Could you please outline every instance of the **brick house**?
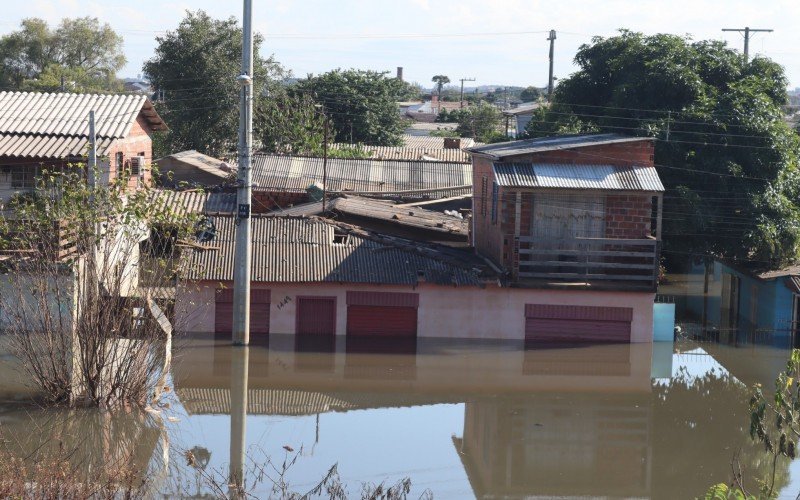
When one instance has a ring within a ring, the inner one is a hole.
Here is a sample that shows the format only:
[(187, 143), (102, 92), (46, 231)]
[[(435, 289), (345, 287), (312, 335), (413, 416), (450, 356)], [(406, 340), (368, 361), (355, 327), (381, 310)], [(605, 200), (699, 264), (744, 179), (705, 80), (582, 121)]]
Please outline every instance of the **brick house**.
[[(473, 156), (473, 217), (472, 240), (476, 251), (490, 260), (509, 278), (511, 286), (523, 288), (584, 290), (586, 294), (593, 294), (624, 291), (653, 297), (658, 279), (663, 187), (654, 166), (652, 139), (608, 134), (551, 137), (495, 144), (469, 149)], [(634, 311), (623, 307), (601, 307), (589, 312), (573, 307), (542, 306), (532, 303), (526, 306), (526, 336), (530, 337), (575, 329), (606, 328), (610, 338), (614, 338)]]
[(123, 172), (128, 176), (128, 184), (133, 188), (141, 182), (150, 182), (149, 165), (152, 159), (152, 133), (168, 129), (148, 98), (142, 95), (17, 92), (0, 92), (0, 200), (6, 203), (13, 194), (32, 190), (35, 186), (35, 177), (44, 168), (59, 168), (71, 163), (86, 163), (89, 144), (89, 112), (93, 110), (95, 114), (98, 163), (104, 182), (110, 182)]

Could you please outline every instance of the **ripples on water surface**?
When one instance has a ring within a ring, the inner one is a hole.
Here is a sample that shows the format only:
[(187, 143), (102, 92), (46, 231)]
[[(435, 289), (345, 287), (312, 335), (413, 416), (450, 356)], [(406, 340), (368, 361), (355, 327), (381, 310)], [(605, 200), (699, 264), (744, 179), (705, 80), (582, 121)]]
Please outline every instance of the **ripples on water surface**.
[[(257, 343), (248, 348), (231, 348), (225, 339), (190, 337), (180, 342), (173, 372), (171, 407), (158, 415), (135, 413), (111, 417), (92, 411), (38, 410), (21, 403), (27, 396), (15, 382), (8, 356), (0, 360), (0, 424), (6, 438), (5, 446), (25, 454), (60, 439), (82, 459), (127, 456), (147, 470), (154, 484), (166, 495), (203, 493), (204, 489), (185, 466), (184, 452), (190, 449), (207, 470), (227, 474), (231, 445), (232, 366), (248, 357), (248, 398), (245, 441), (248, 456), (260, 462), (301, 454), (286, 476), (295, 490), (304, 491), (315, 484), (335, 462), (350, 494), (360, 493), (361, 482), (379, 483), (409, 477), (413, 483), (412, 499), (429, 489), (436, 498), (591, 496), (595, 497), (690, 498), (701, 494), (712, 484), (730, 480), (730, 460), (738, 449), (751, 480), (766, 471), (764, 456), (748, 439), (747, 387), (758, 381), (768, 387), (785, 362), (787, 351), (768, 347), (731, 347), (709, 343), (530, 347), (514, 344), (420, 340), (412, 344), (348, 343), (344, 340), (296, 343), (293, 337), (271, 336), (269, 345)], [(794, 498), (800, 484), (800, 467), (786, 463), (778, 470), (784, 496)], [(265, 497), (270, 489), (263, 482), (253, 493)]]

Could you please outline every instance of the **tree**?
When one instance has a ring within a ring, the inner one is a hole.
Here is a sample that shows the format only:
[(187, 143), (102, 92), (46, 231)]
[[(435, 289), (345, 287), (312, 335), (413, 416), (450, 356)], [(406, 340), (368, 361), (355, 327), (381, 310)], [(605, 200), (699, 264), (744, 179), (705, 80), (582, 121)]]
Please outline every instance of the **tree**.
[(324, 140), (324, 117), (313, 99), (309, 96), (304, 94), (292, 95), (288, 93), (282, 93), (274, 97), (261, 100), (256, 111), (255, 136), (259, 140), (261, 152), (315, 156), (323, 154)]
[(520, 94), (520, 99), (524, 102), (529, 102), (538, 100), (541, 95), (542, 97), (542, 91), (538, 88), (533, 86), (529, 86), (522, 90)]
[[(163, 97), (163, 102), (157, 103), (158, 111), (171, 128), (162, 140), (167, 151), (194, 149), (213, 156), (223, 156), (235, 151), (238, 134), (239, 108), (239, 88), (234, 76), (241, 72), (242, 31), (236, 19), (216, 20), (201, 10), (196, 12), (188, 12), (177, 28), (156, 39), (158, 43), (154, 57), (144, 63), (143, 71)], [(258, 33), (254, 36), (253, 95), (257, 103), (270, 94), (283, 91), (278, 81), (285, 76), (284, 70), (271, 58), (266, 59), (258, 55), (263, 39)]]
[(410, 86), (395, 78), (388, 78), (386, 72), (337, 69), (317, 76), (310, 75), (290, 88), (290, 92), (311, 96), (322, 108), (330, 121), (332, 138), (337, 142), (349, 142), (373, 145), (400, 145), (404, 126), (397, 107), (397, 101), (407, 98)]
[(117, 90), (121, 87), (115, 73), (127, 62), (122, 52), (123, 38), (113, 31), (107, 23), (101, 24), (97, 18), (84, 17), (73, 19), (66, 19), (54, 30), (43, 20), (35, 18), (23, 19), (20, 31), (13, 32), (0, 38), (0, 85), (21, 90), (55, 91), (61, 88), (63, 77), (66, 90), (84, 92)]
[(436, 83), (437, 93), (441, 99), (443, 86), (451, 82), (450, 81), (449, 77), (445, 75), (437, 75), (432, 78), (432, 82)]
[(532, 137), (564, 132), (612, 132), (656, 138), (655, 162), (666, 187), (664, 227), (665, 251), (715, 256), (756, 263), (762, 267), (778, 267), (796, 259), (800, 248), (800, 218), (797, 164), (798, 139), (784, 122), (781, 107), (787, 100), (784, 68), (760, 56), (745, 65), (740, 54), (718, 41), (698, 41), (671, 35), (648, 36), (624, 30), (617, 37), (597, 38), (580, 48), (574, 60), (581, 69), (559, 84), (550, 107), (534, 116), (525, 133)]
[[(55, 404), (86, 405), (103, 407), (145, 407), (158, 398), (169, 370), (171, 354), (171, 326), (167, 328), (148, 311), (156, 311), (155, 300), (138, 295), (140, 280), (146, 275), (147, 284), (156, 289), (176, 286), (175, 277), (180, 263), (177, 242), (194, 238), (195, 216), (173, 211), (148, 185), (134, 192), (127, 187), (127, 176), (119, 176), (109, 185), (93, 187), (86, 183), (86, 165), (71, 165), (66, 168), (42, 173), (35, 192), (13, 198), (8, 204), (13, 217), (0, 219), (0, 246), (6, 255), (18, 256), (3, 263), (4, 293), (0, 296), (8, 342), (30, 381), (47, 401)], [(157, 258), (147, 259), (140, 244), (143, 240), (158, 248)], [(167, 227), (157, 238), (147, 238), (148, 230)]]
[(501, 119), (501, 115), (498, 109), (494, 106), (490, 104), (480, 102), (476, 104), (458, 111), (451, 112), (451, 120), (455, 114), (458, 122), (457, 132), (463, 137), (471, 137), (481, 142), (494, 142), (503, 137), (499, 129)]

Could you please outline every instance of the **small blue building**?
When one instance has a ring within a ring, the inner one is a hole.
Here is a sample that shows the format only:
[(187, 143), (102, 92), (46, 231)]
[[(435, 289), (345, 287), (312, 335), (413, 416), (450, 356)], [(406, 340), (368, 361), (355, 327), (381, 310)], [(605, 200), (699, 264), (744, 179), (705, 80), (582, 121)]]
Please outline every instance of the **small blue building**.
[(707, 266), (702, 262), (692, 265), (687, 286), (686, 307), (689, 313), (710, 329), (718, 329), (721, 339), (740, 342), (749, 341), (784, 346), (796, 345), (797, 333), (800, 317), (800, 266), (765, 272), (753, 272), (731, 263), (715, 260)]

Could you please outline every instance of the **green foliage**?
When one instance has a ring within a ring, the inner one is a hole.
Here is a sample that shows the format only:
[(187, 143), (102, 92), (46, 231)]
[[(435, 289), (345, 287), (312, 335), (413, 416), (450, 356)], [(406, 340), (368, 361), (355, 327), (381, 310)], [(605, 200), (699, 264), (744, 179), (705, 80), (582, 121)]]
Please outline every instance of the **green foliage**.
[(542, 91), (538, 88), (533, 86), (529, 86), (524, 89), (520, 92), (520, 99), (524, 102), (529, 102), (538, 100), (543, 95)]
[(310, 75), (291, 88), (291, 92), (312, 96), (315, 101), (322, 106), (332, 125), (332, 137), (334, 142), (347, 142), (389, 146), (400, 145), (404, 125), (397, 108), (397, 101), (407, 99), (414, 91), (412, 86), (395, 78), (388, 78), (386, 72), (365, 71), (352, 69), (348, 70), (337, 69), (317, 76)]
[(457, 115), (458, 124), (457, 131), (462, 137), (470, 137), (474, 138), (478, 141), (487, 143), (496, 141), (504, 138), (502, 133), (499, 129), (501, 118), (501, 113), (495, 106), (482, 102), (452, 113)]
[(260, 143), (260, 150), (271, 153), (315, 156), (322, 154), (324, 145), (324, 117), (313, 100), (307, 95), (291, 95), (282, 93), (274, 97), (260, 100), (255, 114), (256, 120), (254, 124), (255, 136)]
[[(152, 84), (163, 96), (163, 102), (157, 104), (158, 111), (169, 125), (171, 130), (163, 138), (165, 149), (170, 152), (192, 149), (214, 156), (221, 156), (235, 150), (238, 136), (239, 106), (239, 88), (233, 76), (241, 72), (242, 32), (236, 19), (214, 20), (203, 11), (188, 12), (177, 29), (157, 38), (156, 55), (145, 63), (143, 69)], [(272, 58), (265, 59), (259, 55), (263, 39), (258, 33), (254, 38), (253, 95), (257, 105), (270, 94), (283, 91), (278, 82), (286, 73)]]
[(116, 77), (116, 72), (127, 62), (122, 51), (122, 37), (113, 31), (107, 23), (101, 24), (97, 18), (85, 17), (73, 19), (64, 18), (57, 28), (53, 29), (43, 20), (35, 18), (23, 19), (20, 31), (13, 32), (0, 38), (0, 86), (24, 90), (53, 91), (60, 90), (63, 77), (66, 90), (80, 92), (114, 91), (122, 88)]
[(723, 483), (720, 483), (711, 487), (702, 498), (704, 500), (756, 500), (756, 496), (749, 495), (736, 488), (732, 488)]
[(449, 77), (445, 75), (434, 75), (431, 81), (436, 84), (437, 91), (437, 95), (441, 97), (443, 88), (445, 84), (451, 83)]
[(430, 136), (437, 137), (443, 137), (447, 138), (456, 137), (460, 137), (460, 134), (456, 130), (452, 129), (441, 128), (441, 129), (434, 130), (429, 133)]
[(558, 84), (551, 107), (536, 112), (525, 133), (529, 138), (561, 133), (612, 132), (656, 138), (655, 161), (668, 192), (665, 198), (664, 237), (666, 250), (688, 253), (710, 254), (734, 260), (758, 261), (762, 267), (779, 267), (797, 259), (800, 246), (798, 162), (798, 138), (784, 122), (781, 107), (787, 100), (784, 68), (766, 58), (757, 58), (745, 65), (740, 54), (718, 41), (698, 41), (671, 35), (648, 36), (624, 30), (617, 37), (597, 38), (580, 48), (574, 60), (581, 69)]

